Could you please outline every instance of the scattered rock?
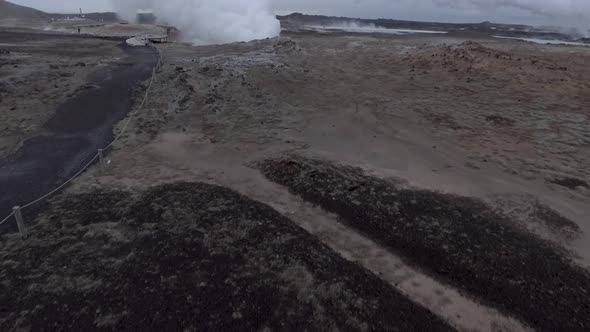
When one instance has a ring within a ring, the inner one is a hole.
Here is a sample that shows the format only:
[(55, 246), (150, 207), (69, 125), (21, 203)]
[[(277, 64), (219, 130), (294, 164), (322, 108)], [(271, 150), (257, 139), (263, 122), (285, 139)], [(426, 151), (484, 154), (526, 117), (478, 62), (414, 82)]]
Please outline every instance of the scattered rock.
[(515, 122), (513, 119), (510, 119), (497, 114), (493, 115), (490, 115), (486, 117), (486, 121), (490, 122), (496, 126), (503, 127), (509, 127), (514, 126)]
[(81, 86), (76, 90), (81, 91), (86, 90), (97, 89), (100, 87), (96, 85), (92, 85), (88, 84), (86, 85)]
[(204, 104), (211, 105), (209, 104), (213, 104), (218, 100), (222, 100), (223, 98), (215, 94), (211, 93), (207, 96), (207, 98)]
[(296, 41), (286, 38), (288, 39), (284, 39), (277, 42), (273, 45), (274, 50), (278, 53), (281, 52), (287, 52), (296, 51), (300, 52), (302, 50), (299, 46)]
[(570, 178), (565, 178), (555, 179), (550, 182), (573, 190), (574, 190), (580, 187), (590, 188), (590, 185), (585, 181), (577, 178), (573, 178), (569, 177)]

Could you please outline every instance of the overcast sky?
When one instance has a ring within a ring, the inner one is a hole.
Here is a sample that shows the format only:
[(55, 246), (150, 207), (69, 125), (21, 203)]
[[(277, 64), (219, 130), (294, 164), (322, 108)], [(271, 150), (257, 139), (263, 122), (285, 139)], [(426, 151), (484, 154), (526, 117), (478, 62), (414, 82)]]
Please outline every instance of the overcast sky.
[[(575, 26), (586, 25), (590, 16), (590, 0), (270, 0), (277, 14), (295, 11), (331, 15), (370, 18), (391, 18), (417, 20), (460, 22), (479, 22), (487, 20), (491, 21), (521, 23), (541, 25), (546, 24), (557, 24)], [(95, 11), (112, 11), (111, 0), (11, 0), (14, 2), (52, 12), (77, 12), (80, 7), (86, 12)]]

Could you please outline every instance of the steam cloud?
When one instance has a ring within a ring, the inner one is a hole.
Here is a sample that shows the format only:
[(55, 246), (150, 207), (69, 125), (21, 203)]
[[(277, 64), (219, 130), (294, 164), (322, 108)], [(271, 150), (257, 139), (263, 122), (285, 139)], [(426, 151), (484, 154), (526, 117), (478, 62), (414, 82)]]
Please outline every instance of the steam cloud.
[[(472, 15), (483, 20), (499, 20), (512, 23), (523, 23), (534, 22), (538, 24), (577, 28), (581, 34), (587, 35), (590, 24), (590, 0), (585, 0), (112, 0), (113, 7), (125, 19), (133, 21), (138, 10), (152, 10), (161, 22), (176, 26), (182, 31), (184, 40), (199, 44), (225, 43), (277, 36), (280, 32), (280, 23), (276, 20), (272, 9), (287, 10), (357, 17), (382, 17), (418, 19), (445, 20), (448, 16), (460, 21), (468, 21)], [(528, 22), (516, 22), (510, 17), (523, 18)], [(457, 16), (461, 13), (469, 15)]]
[(130, 21), (134, 21), (138, 10), (152, 10), (160, 22), (172, 25), (180, 29), (184, 40), (198, 44), (212, 44), (236, 42), (277, 36), (280, 32), (280, 24), (273, 13), (269, 0), (137, 0), (112, 0), (113, 7), (121, 17)]

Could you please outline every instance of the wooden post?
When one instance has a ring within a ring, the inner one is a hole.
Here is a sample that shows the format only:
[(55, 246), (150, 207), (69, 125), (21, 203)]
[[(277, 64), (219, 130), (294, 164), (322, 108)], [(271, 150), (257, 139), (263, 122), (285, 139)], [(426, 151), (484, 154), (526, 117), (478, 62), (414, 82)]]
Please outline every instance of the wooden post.
[(98, 149), (99, 161), (101, 167), (104, 168), (105, 164), (104, 158), (103, 149)]
[(21, 211), (21, 208), (18, 206), (14, 206), (13, 210), (17, 224), (19, 231), (23, 239), (27, 238), (28, 234), (24, 223)]

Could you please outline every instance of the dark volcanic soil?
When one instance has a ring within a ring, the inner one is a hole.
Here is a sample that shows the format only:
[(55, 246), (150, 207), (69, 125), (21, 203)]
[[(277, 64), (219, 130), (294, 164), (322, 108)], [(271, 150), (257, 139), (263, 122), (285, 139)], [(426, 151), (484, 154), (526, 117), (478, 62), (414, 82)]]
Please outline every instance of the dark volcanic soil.
[[(510, 222), (482, 202), (475, 199), (422, 190), (405, 189), (387, 181), (364, 175), (362, 171), (355, 168), (334, 166), (326, 162), (296, 158), (285, 160), (270, 160), (260, 164), (260, 168), (269, 179), (286, 186), (293, 192), (331, 212), (338, 214), (343, 222), (379, 241), (430, 273), (447, 281), (507, 313), (522, 319), (535, 328), (550, 331), (565, 330), (569, 331), (590, 329), (590, 275), (584, 270), (575, 266), (553, 247), (539, 239), (514, 227)], [(564, 224), (560, 218), (555, 224)]]
[(31, 230), (32, 237), (23, 242), (16, 236), (6, 236), (0, 245), (0, 330), (7, 331), (22, 328), (36, 330), (191, 330), (334, 330), (443, 331), (452, 329), (428, 311), (414, 304), (385, 283), (356, 264), (346, 261), (299, 227), (269, 207), (221, 187), (199, 183), (178, 183), (155, 187), (137, 198), (126, 192), (95, 192), (62, 198), (43, 214), (43, 220)]

